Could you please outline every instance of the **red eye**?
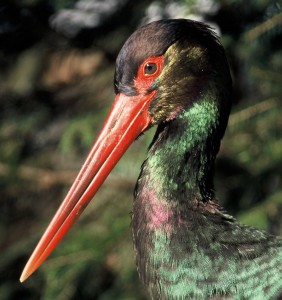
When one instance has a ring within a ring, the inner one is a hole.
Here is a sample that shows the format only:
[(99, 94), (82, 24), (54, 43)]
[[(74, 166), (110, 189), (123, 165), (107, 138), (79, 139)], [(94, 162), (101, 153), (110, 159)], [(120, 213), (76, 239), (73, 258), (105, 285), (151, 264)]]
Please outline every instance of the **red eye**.
[(139, 93), (146, 93), (148, 89), (150, 89), (151, 88), (154, 81), (160, 74), (163, 68), (164, 62), (164, 56), (159, 56), (157, 57), (150, 57), (143, 61), (138, 70), (137, 75), (134, 81), (134, 84)]

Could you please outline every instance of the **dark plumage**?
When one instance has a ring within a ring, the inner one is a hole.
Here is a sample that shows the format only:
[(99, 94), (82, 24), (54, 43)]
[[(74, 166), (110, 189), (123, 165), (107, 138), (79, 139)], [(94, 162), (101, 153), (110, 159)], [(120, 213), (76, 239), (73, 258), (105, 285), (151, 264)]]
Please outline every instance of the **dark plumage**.
[(23, 274), (23, 279), (30, 275), (49, 254), (93, 196), (117, 161), (137, 136), (153, 125), (159, 125), (150, 147), (136, 186), (132, 218), (133, 235), (138, 271), (151, 299), (280, 299), (282, 291), (282, 240), (257, 229), (239, 224), (225, 212), (216, 199), (213, 182), (214, 164), (227, 123), (231, 105), (231, 81), (228, 64), (223, 49), (214, 33), (203, 23), (181, 19), (154, 22), (138, 29), (128, 40), (123, 47), (117, 59), (115, 75), (115, 89), (117, 96), (107, 121), (77, 179), (29, 262)]

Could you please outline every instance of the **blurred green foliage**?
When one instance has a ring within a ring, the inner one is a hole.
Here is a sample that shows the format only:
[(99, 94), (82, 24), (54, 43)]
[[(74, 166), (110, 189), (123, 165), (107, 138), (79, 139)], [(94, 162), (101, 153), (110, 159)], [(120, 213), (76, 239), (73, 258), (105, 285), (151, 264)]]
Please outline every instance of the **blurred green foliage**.
[(64, 23), (52, 27), (50, 21), (64, 9), (72, 9), (79, 1), (4, 1), (0, 6), (0, 166), (1, 208), (0, 215), (0, 299), (145, 299), (145, 294), (139, 281), (134, 262), (134, 254), (131, 237), (130, 216), (134, 185), (152, 135), (153, 130), (138, 140), (119, 163), (76, 225), (53, 254), (27, 282), (21, 285), (18, 281), (23, 266), (71, 183), (102, 124), (114, 96), (112, 82), (115, 58), (121, 45), (138, 24), (153, 11), (164, 17), (171, 16), (178, 6), (184, 16), (195, 15), (218, 27), (230, 62), (234, 84), (234, 107), (217, 163), (216, 186), (218, 197), (223, 205), (242, 222), (265, 229), (276, 235), (282, 235), (282, 104), (281, 100), (282, 80), (282, 16), (280, 3), (268, 0), (258, 1), (187, 1), (121, 1), (120, 6), (95, 27), (81, 29), (71, 37), (64, 34)]

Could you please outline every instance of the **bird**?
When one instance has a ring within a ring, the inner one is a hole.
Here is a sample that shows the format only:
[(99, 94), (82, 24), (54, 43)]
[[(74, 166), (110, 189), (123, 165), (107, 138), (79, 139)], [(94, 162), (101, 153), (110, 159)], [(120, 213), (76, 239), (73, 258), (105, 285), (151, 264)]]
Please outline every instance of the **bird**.
[(23, 281), (33, 273), (50, 254), (80, 215), (126, 150), (142, 134), (153, 126), (158, 127), (149, 148), (134, 190), (132, 218), (132, 230), (137, 269), (149, 299), (264, 299), (282, 299), (282, 239), (255, 228), (241, 224), (220, 205), (216, 195), (213, 181), (216, 157), (227, 125), (232, 103), (232, 83), (229, 66), (224, 49), (211, 27), (201, 22), (185, 19), (167, 19), (152, 22), (140, 27), (128, 38), (117, 57), (114, 78), (115, 100), (98, 137), (71, 188), (27, 263), (19, 280)]

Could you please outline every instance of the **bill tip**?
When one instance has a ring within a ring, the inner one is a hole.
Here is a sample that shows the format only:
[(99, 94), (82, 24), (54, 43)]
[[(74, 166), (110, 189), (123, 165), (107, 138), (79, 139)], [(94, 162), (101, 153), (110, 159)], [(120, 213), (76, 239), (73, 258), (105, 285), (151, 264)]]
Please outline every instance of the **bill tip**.
[(27, 277), (22, 274), (19, 280), (22, 284), (27, 278)]

